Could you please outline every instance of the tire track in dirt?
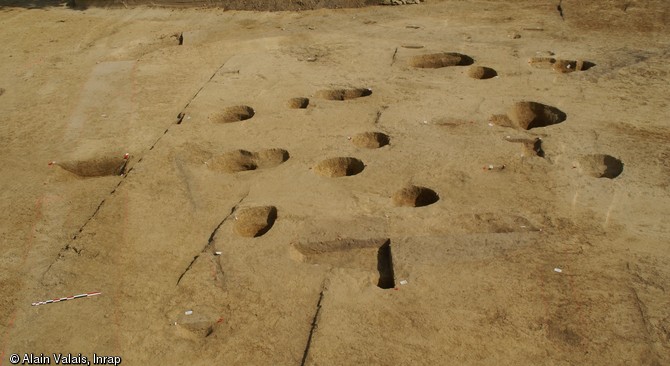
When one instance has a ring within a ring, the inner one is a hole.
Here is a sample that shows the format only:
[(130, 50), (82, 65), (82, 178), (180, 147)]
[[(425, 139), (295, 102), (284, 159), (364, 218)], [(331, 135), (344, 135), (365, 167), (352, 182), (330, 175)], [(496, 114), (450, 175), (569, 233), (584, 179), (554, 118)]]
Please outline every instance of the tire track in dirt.
[[(33, 248), (36, 234), (37, 232), (36, 228), (43, 216), (43, 210), (46, 194), (36, 200), (35, 205), (35, 215), (26, 243), (26, 248), (21, 258), (19, 268), (25, 268), (28, 257)], [(19, 282), (17, 293), (17, 297), (13, 303), (14, 309), (9, 317), (5, 333), (0, 344), (0, 366), (2, 366), (4, 362), (6, 349), (8, 346), (11, 331), (13, 330), (18, 312), (18, 308), (14, 305), (19, 301), (18, 297), (25, 285), (25, 276), (21, 276), (22, 279)]]
[[(248, 197), (249, 193), (248, 191), (231, 209), (228, 215), (223, 218), (221, 222), (217, 225), (210, 235), (207, 243), (200, 252), (200, 253), (195, 256), (186, 269), (182, 272), (177, 281), (175, 285), (179, 285), (182, 279), (185, 275), (192, 267), (199, 257), (209, 248), (210, 248), (218, 231), (223, 224), (236, 212), (240, 204)], [(223, 271), (219, 263), (218, 270), (222, 272)]]
[[(110, 199), (124, 182), (133, 170), (135, 166), (143, 161), (144, 155), (138, 159), (136, 163), (129, 167), (128, 169), (121, 179), (111, 192), (102, 200), (93, 213), (89, 216), (72, 237), (73, 241), (77, 239), (91, 221), (97, 216), (107, 199)], [(213, 73), (210, 77), (196, 92), (188, 101), (179, 114), (177, 123), (172, 123), (153, 143), (147, 151), (151, 151), (170, 130), (173, 125), (180, 124), (184, 114), (184, 112), (196, 97), (224, 66), (228, 60), (225, 60)], [(53, 266), (62, 256), (62, 254), (69, 250), (75, 250), (69, 242), (59, 252), (57, 257), (52, 262), (42, 276), (43, 279)]]

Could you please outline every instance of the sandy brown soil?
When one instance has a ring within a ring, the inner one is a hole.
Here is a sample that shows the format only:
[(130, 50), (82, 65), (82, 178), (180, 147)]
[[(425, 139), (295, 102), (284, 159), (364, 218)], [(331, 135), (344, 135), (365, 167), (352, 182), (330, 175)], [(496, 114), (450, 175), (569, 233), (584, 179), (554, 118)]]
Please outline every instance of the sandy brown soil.
[[(553, 3), (485, 1), (427, 1), (420, 5), (266, 13), (184, 8), (67, 9), (63, 7), (0, 7), (2, 133), (0, 296), (0, 365), (16, 352), (122, 355), (124, 364), (233, 365), (460, 365), (670, 365), (670, 169), (668, 4), (664, 1), (563, 2), (564, 21)], [(99, 290), (101, 296), (38, 306), (31, 302)]]

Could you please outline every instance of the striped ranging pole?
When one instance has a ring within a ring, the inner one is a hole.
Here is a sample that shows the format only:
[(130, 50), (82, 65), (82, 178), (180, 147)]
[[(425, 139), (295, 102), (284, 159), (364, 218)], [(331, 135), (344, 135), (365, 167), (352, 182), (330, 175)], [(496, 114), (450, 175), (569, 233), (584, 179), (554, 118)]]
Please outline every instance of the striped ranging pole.
[(35, 306), (48, 304), (66, 301), (68, 300), (72, 300), (80, 298), (84, 298), (89, 297), (96, 296), (101, 294), (101, 292), (88, 292), (90, 293), (86, 293), (72, 296), (59, 298), (50, 300), (36, 302), (32, 303), (32, 306)]

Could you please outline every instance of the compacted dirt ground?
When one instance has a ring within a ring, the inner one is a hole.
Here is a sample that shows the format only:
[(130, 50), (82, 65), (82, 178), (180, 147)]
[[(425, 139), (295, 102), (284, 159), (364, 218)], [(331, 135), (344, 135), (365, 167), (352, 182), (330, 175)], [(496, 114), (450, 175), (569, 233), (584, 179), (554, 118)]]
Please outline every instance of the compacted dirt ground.
[[(213, 5), (158, 7), (116, 2), (114, 7), (82, 6), (73, 9), (44, 3), (0, 7), (0, 110), (2, 114), (0, 199), (0, 364), (8, 366), (11, 355), (63, 353), (120, 356), (124, 364), (229, 365), (494, 365), (670, 365), (670, 225), (669, 14), (667, 1), (564, 1), (560, 4), (534, 1), (426, 1), (416, 5), (273, 12), (228, 11)], [(34, 302), (92, 292), (100, 295), (34, 306)], [(295, 9), (288, 2), (265, 7)], [(314, 2), (314, 6), (337, 6), (336, 2)]]

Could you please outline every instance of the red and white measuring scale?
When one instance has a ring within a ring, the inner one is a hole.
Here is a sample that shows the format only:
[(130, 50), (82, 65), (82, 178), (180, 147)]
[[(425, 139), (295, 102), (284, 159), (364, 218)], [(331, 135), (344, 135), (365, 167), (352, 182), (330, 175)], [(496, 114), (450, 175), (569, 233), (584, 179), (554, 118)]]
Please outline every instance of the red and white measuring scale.
[(36, 302), (32, 303), (32, 306), (35, 306), (49, 304), (54, 303), (81, 298), (96, 296), (101, 294), (101, 292), (91, 292), (87, 293), (65, 297), (49, 300)]

